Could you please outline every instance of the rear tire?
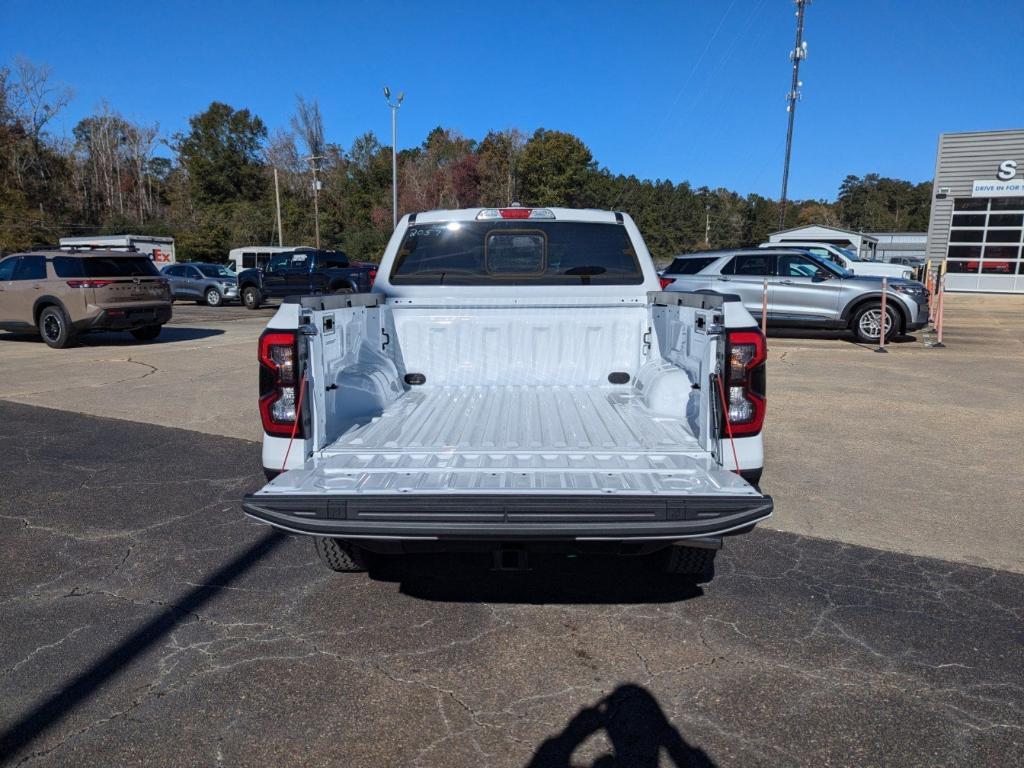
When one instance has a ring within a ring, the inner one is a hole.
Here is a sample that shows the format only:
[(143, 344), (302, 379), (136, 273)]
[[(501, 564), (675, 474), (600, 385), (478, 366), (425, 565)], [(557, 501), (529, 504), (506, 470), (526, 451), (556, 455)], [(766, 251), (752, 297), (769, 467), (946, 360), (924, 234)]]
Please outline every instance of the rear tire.
[(207, 306), (214, 307), (220, 306), (223, 302), (223, 298), (220, 292), (214, 288), (210, 288), (205, 293), (205, 302)]
[(259, 289), (254, 286), (246, 286), (242, 291), (242, 302), (248, 310), (256, 310), (261, 306), (263, 298)]
[(365, 552), (360, 548), (337, 539), (326, 537), (315, 537), (315, 548), (322, 563), (333, 571), (349, 573), (362, 572), (366, 570), (366, 561)]
[[(867, 344), (878, 344), (880, 339), (880, 330), (881, 302), (871, 302), (861, 307), (855, 312), (851, 321), (851, 328), (858, 341)], [(886, 324), (887, 328), (885, 337), (887, 342), (897, 335), (900, 327), (900, 319), (897, 310), (892, 307), (891, 303), (887, 303), (886, 311), (887, 319)]]
[(155, 325), (151, 326), (145, 326), (141, 328), (133, 329), (130, 332), (133, 337), (139, 341), (151, 341), (157, 338), (160, 334), (162, 329), (162, 325)]
[(41, 311), (38, 322), (39, 332), (45, 343), (52, 348), (61, 349), (68, 347), (73, 343), (75, 337), (69, 319), (61, 306), (51, 305), (46, 307)]
[(666, 573), (686, 576), (693, 578), (696, 583), (705, 583), (711, 581), (714, 576), (714, 561), (718, 550), (702, 548), (681, 546), (670, 546), (665, 556), (664, 570)]

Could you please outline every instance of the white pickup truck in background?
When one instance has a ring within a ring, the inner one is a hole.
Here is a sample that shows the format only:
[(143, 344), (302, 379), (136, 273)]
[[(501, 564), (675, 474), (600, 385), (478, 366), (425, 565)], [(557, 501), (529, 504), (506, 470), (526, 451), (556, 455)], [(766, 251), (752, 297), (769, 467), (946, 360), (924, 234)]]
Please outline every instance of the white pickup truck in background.
[(709, 578), (723, 535), (747, 532), (772, 513), (772, 500), (756, 488), (763, 466), (762, 428), (765, 414), (765, 342), (751, 316), (734, 297), (659, 291), (658, 277), (641, 235), (629, 216), (611, 211), (515, 208), (435, 211), (404, 216), (386, 248), (371, 294), (294, 297), (282, 305), (259, 340), (260, 411), (264, 429), (263, 466), (271, 482), (243, 500), (248, 516), (285, 530), (314, 536), (322, 561), (335, 570), (361, 570), (368, 553), (477, 548), (519, 558), (532, 547), (661, 556), (668, 571)]
[(888, 277), (908, 280), (913, 279), (915, 270), (907, 265), (861, 259), (852, 250), (828, 243), (795, 240), (791, 241), (783, 241), (762, 243), (757, 247), (770, 249), (789, 248), (804, 250), (830, 261), (858, 276)]

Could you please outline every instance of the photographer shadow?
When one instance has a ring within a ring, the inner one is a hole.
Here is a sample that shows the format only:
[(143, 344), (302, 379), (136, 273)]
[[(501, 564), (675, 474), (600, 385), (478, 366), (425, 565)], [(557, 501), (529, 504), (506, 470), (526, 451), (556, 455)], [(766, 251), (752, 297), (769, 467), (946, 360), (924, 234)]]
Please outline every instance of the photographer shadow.
[(666, 753), (672, 766), (679, 768), (714, 768), (714, 763), (704, 751), (687, 743), (678, 730), (671, 723), (652, 694), (639, 684), (624, 684), (593, 706), (580, 710), (560, 733), (542, 742), (526, 768), (572, 768), (581, 764), (572, 762), (572, 755), (582, 744), (597, 733), (604, 731), (612, 746), (612, 753), (601, 756), (591, 764), (591, 768), (611, 768), (615, 766), (628, 766), (632, 768), (658, 768), (662, 751)]

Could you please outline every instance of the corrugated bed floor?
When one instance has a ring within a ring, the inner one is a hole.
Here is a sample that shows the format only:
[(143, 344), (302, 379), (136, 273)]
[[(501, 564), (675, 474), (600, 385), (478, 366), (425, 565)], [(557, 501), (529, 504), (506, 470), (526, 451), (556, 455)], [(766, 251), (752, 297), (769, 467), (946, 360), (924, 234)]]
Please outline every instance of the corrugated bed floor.
[(353, 429), (313, 458), (306, 468), (288, 471), (268, 486), (267, 492), (294, 493), (532, 493), (719, 494), (758, 495), (733, 473), (723, 470), (707, 452), (702, 450), (681, 419), (650, 412), (629, 387), (459, 387), (411, 390), (371, 423)]
[(411, 390), (373, 422), (347, 433), (328, 449), (327, 453), (370, 450), (547, 451), (655, 451), (690, 452), (701, 450), (682, 419), (653, 413), (643, 405), (643, 400), (628, 388), (558, 387), (508, 387), (463, 387)]

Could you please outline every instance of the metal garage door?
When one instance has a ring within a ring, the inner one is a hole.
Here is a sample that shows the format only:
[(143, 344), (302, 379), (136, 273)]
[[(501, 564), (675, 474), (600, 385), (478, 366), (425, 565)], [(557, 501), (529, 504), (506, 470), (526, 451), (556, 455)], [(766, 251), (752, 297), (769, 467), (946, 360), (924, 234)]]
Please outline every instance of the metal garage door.
[(1021, 249), (1024, 238), (1024, 197), (968, 197), (955, 199), (947, 254), (946, 288), (951, 291), (1024, 292), (1024, 264)]

